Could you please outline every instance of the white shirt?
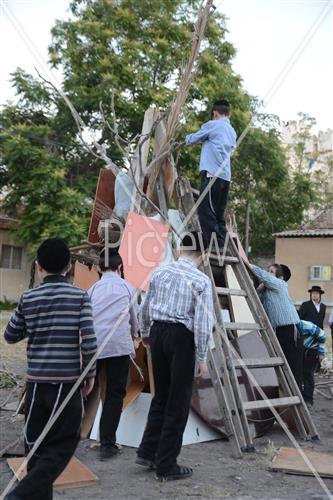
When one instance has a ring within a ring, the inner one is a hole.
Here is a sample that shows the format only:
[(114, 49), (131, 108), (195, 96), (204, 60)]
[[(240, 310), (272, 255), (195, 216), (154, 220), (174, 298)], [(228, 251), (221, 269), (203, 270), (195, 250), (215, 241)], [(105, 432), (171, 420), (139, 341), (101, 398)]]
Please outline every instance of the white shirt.
[(135, 350), (133, 340), (137, 335), (138, 331), (138, 306), (136, 300), (132, 301), (135, 294), (135, 289), (118, 275), (114, 272), (110, 271), (103, 274), (101, 280), (93, 285), (88, 291), (92, 305), (94, 325), (98, 348), (102, 344), (113, 328), (116, 322), (122, 317), (121, 321), (105, 346), (98, 356), (98, 360), (103, 358), (127, 355), (135, 355)]
[(318, 314), (320, 311), (320, 302), (318, 303), (314, 301), (312, 301), (317, 310)]

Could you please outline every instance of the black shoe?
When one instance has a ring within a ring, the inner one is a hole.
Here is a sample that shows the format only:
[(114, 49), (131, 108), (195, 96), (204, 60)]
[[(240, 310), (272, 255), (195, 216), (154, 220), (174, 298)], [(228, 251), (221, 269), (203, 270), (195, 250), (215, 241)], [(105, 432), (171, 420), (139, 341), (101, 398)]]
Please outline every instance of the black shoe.
[(156, 469), (156, 466), (153, 460), (144, 458), (139, 456), (137, 456), (135, 463), (149, 470), (153, 470)]
[(100, 460), (103, 461), (107, 460), (113, 457), (119, 453), (120, 452), (120, 448), (115, 444), (111, 444), (113, 445), (101, 445), (100, 448)]
[(192, 476), (193, 472), (192, 468), (177, 465), (173, 467), (173, 468), (166, 472), (162, 473), (157, 473), (155, 477), (157, 481), (163, 482), (188, 478)]

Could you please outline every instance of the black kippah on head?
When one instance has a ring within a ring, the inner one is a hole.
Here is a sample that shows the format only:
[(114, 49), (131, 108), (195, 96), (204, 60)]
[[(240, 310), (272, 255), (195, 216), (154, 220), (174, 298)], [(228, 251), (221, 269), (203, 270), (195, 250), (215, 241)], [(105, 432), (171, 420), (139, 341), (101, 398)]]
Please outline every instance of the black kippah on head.
[(64, 240), (57, 238), (49, 238), (44, 241), (40, 246), (37, 251), (37, 260), (40, 266), (47, 272), (53, 274), (57, 274), (63, 272), (70, 263), (70, 252), (68, 247)]
[(202, 233), (197, 232), (193, 231), (194, 232), (188, 232), (183, 238), (181, 244), (184, 249), (189, 251), (198, 252), (202, 252), (206, 249), (203, 242)]

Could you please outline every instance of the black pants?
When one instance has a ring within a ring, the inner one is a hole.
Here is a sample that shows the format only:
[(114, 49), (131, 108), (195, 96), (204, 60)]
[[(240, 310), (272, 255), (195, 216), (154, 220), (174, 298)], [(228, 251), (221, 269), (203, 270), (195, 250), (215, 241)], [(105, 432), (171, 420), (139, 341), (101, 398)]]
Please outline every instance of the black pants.
[(301, 391), (302, 390), (303, 372), (303, 342), (301, 336), (297, 330), (295, 325), (276, 326), (276, 334), (280, 344), (291, 370), (298, 385)]
[[(50, 500), (53, 496), (53, 483), (65, 468), (73, 455), (80, 439), (80, 429), (83, 411), (81, 392), (77, 390), (72, 397), (28, 463), (28, 472), (26, 476), (13, 491), (18, 498), (24, 500)], [(27, 455), (34, 444), (28, 444), (36, 441), (48, 421), (58, 398), (57, 409), (71, 389), (74, 384), (62, 384), (38, 383), (27, 383), (25, 417), (28, 422), (26, 433), (26, 437), (29, 443), (25, 442)], [(61, 395), (58, 400), (59, 390)]]
[(138, 452), (139, 457), (155, 460), (158, 474), (168, 472), (177, 462), (177, 457), (181, 451), (183, 433), (185, 428), (189, 412), (194, 374), (195, 360), (195, 347), (193, 334), (184, 325), (175, 323), (154, 322), (150, 332), (150, 340), (155, 388), (155, 393), (150, 408), (146, 428)]
[(101, 445), (114, 445), (116, 442), (116, 433), (120, 419), (123, 405), (123, 401), (126, 393), (126, 389), (129, 367), (130, 356), (126, 355), (125, 356), (111, 357), (99, 360), (97, 366), (98, 374), (104, 366), (107, 379), (106, 393), (100, 423), (100, 439)]
[(304, 400), (312, 404), (313, 404), (314, 384), (314, 375), (318, 361), (318, 353), (317, 349), (308, 349), (304, 351), (303, 372), (303, 394)]
[[(227, 203), (230, 182), (217, 178), (204, 197), (198, 208), (198, 214), (205, 244), (209, 246), (212, 234), (215, 233), (219, 247), (223, 248), (226, 236), (226, 226), (224, 218), (224, 214)], [(207, 171), (202, 171), (201, 176), (200, 195), (205, 189), (212, 179), (213, 178), (207, 177)]]

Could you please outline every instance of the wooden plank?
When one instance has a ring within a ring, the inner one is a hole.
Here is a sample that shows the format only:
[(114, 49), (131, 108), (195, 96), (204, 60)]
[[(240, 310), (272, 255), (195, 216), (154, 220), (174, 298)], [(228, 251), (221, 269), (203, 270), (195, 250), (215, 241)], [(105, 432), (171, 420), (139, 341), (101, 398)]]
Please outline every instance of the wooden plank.
[(98, 227), (103, 212), (104, 217), (101, 219), (108, 219), (110, 216), (114, 207), (115, 202), (114, 189), (116, 177), (112, 171), (108, 169), (101, 169), (100, 171), (95, 194), (94, 205), (91, 217), (88, 235), (88, 241), (94, 243), (98, 243), (100, 240), (98, 233)]
[(246, 411), (250, 410), (263, 409), (274, 407), (274, 408), (279, 407), (290, 406), (299, 404), (302, 402), (298, 396), (291, 396), (293, 397), (288, 397), (272, 399), (244, 402), (243, 405)]
[(142, 382), (132, 382), (127, 386), (126, 390), (126, 394), (123, 403), (123, 410), (133, 402), (141, 393), (146, 383)]
[[(294, 448), (282, 447), (269, 466), (270, 469), (274, 471), (280, 471), (291, 474), (302, 475), (313, 475), (313, 473), (298, 450)], [(325, 453), (309, 450), (302, 449), (302, 454), (304, 453), (318, 474), (322, 477), (333, 478), (333, 458), (332, 454)]]
[(280, 357), (271, 357), (273, 358), (259, 359), (236, 359), (232, 362), (236, 368), (241, 368), (245, 365), (247, 367), (252, 369), (255, 368), (266, 368), (270, 367), (281, 366), (284, 364), (284, 360)]
[(222, 287), (215, 287), (218, 295), (240, 296), (247, 297), (247, 293), (243, 290), (239, 289), (226, 288)]
[(225, 322), (224, 325), (225, 328), (231, 330), (259, 330), (263, 328), (257, 323), (253, 323), (233, 322)]
[(208, 254), (209, 259), (215, 262), (228, 264), (238, 263), (239, 261), (240, 260), (236, 257), (230, 256), (227, 255), (223, 257), (222, 251), (221, 254), (218, 255), (213, 253)]
[[(75, 457), (72, 458), (65, 469), (55, 481), (53, 484), (54, 488), (58, 489), (62, 489), (82, 487), (96, 484), (97, 477), (83, 464)], [(17, 478), (21, 481), (26, 475), (26, 468), (23, 469), (19, 476), (17, 474), (18, 469), (24, 461), (24, 457), (17, 458), (11, 458), (7, 459), (7, 463)]]

